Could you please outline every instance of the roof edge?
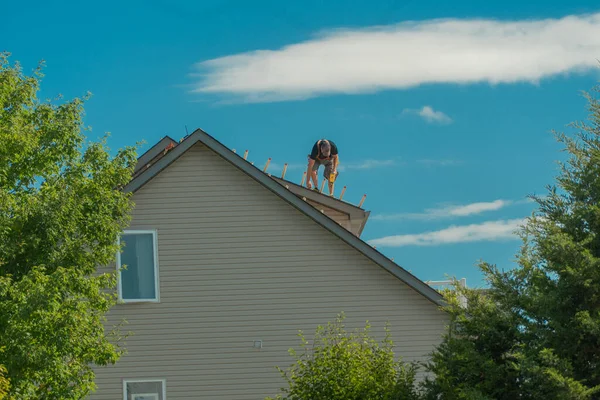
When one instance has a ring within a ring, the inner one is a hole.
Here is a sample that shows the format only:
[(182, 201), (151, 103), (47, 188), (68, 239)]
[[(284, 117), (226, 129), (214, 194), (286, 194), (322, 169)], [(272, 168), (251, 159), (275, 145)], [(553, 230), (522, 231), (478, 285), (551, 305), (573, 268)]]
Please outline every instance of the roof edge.
[(152, 161), (160, 152), (164, 150), (164, 147), (172, 143), (176, 145), (177, 141), (172, 138), (168, 135), (166, 135), (163, 137), (140, 156), (137, 158), (136, 163), (134, 170), (136, 173), (148, 163)]
[(361, 236), (363, 231), (365, 227), (371, 212), (372, 211), (366, 211), (365, 214), (365, 218), (364, 218), (362, 223), (358, 231), (358, 236)]

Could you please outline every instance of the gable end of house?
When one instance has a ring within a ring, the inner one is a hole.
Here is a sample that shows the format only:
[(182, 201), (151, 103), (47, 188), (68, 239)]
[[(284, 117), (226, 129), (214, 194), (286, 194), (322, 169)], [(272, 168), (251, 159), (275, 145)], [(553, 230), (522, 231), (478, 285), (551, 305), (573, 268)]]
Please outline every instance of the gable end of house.
[[(178, 144), (174, 144), (172, 139), (164, 141), (166, 148), (156, 145), (150, 150), (145, 155), (158, 148), (150, 162), (143, 168), (139, 168), (131, 181), (125, 186), (124, 191), (129, 192), (135, 192), (166, 168), (195, 144), (200, 143), (262, 185), (274, 194), (291, 205), (375, 263), (403, 282), (418, 293), (437, 305), (444, 305), (442, 294), (425, 283), (369, 245), (354, 233), (346, 228), (326, 214), (321, 212), (307, 201), (291, 191), (281, 182), (268, 175), (232, 151), (213, 137), (202, 130), (197, 129)], [(358, 229), (362, 231), (364, 224)]]

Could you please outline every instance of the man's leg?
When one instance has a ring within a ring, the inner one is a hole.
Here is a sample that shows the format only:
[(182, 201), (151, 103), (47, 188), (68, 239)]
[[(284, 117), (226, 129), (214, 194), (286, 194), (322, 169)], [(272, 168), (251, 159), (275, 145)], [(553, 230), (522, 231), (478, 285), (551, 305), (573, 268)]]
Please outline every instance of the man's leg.
[(317, 175), (320, 164), (318, 160), (315, 160), (311, 170), (310, 173), (310, 177), (308, 177), (308, 179), (312, 179), (313, 185), (314, 183), (314, 188), (318, 190), (318, 179)]

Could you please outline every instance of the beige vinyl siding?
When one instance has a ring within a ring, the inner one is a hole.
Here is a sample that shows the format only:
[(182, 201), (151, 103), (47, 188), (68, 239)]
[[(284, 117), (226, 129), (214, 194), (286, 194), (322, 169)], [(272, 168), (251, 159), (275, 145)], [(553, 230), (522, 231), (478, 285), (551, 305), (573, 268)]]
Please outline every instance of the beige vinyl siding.
[[(303, 330), (310, 338), (317, 325), (333, 320), (340, 311), (346, 312), (348, 327), (361, 327), (367, 319), (372, 323), (374, 334), (382, 338), (385, 321), (390, 320), (397, 353), (408, 359), (423, 359), (439, 341), (447, 317), (436, 306), (292, 206), (198, 143), (134, 194), (135, 207), (131, 229), (156, 229), (158, 233), (160, 303), (118, 305), (110, 313), (111, 324), (125, 317), (129, 322), (124, 328), (135, 333), (126, 342), (127, 354), (114, 366), (97, 368), (98, 392), (90, 398), (101, 400), (122, 399), (122, 379), (166, 379), (167, 399), (259, 399), (276, 394), (284, 382), (274, 366), (287, 367), (292, 361), (287, 349), (299, 345), (298, 330)], [(254, 340), (263, 340), (263, 349), (252, 348)]]

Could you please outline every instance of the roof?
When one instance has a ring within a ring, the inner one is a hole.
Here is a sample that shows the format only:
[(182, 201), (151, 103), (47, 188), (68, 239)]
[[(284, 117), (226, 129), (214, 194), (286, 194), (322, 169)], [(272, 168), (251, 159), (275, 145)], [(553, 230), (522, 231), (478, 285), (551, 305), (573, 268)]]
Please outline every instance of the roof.
[(145, 166), (166, 154), (165, 150), (171, 146), (176, 146), (178, 142), (168, 136), (165, 136), (137, 159), (137, 163), (134, 170), (134, 174), (136, 174)]
[(297, 196), (339, 211), (348, 215), (352, 224), (357, 224), (356, 231), (358, 236), (360, 236), (365, 226), (371, 211), (366, 211), (362, 208), (342, 200), (307, 188), (287, 180), (273, 176), (270, 177), (284, 186)]
[[(199, 128), (173, 147), (168, 140), (163, 143), (166, 147), (156, 145), (142, 156), (147, 154), (154, 149), (153, 162), (142, 164), (130, 182), (125, 186), (124, 191), (129, 192), (135, 192), (173, 162), (196, 143), (200, 143), (206, 146), (226, 161), (230, 163), (282, 199), (309, 217), (385, 270), (396, 277), (429, 300), (437, 304), (443, 304), (443, 298), (440, 293), (385, 256), (374, 248), (302, 199), (279, 182), (228, 148), (213, 137)], [(332, 201), (337, 201), (336, 199), (328, 198)]]

